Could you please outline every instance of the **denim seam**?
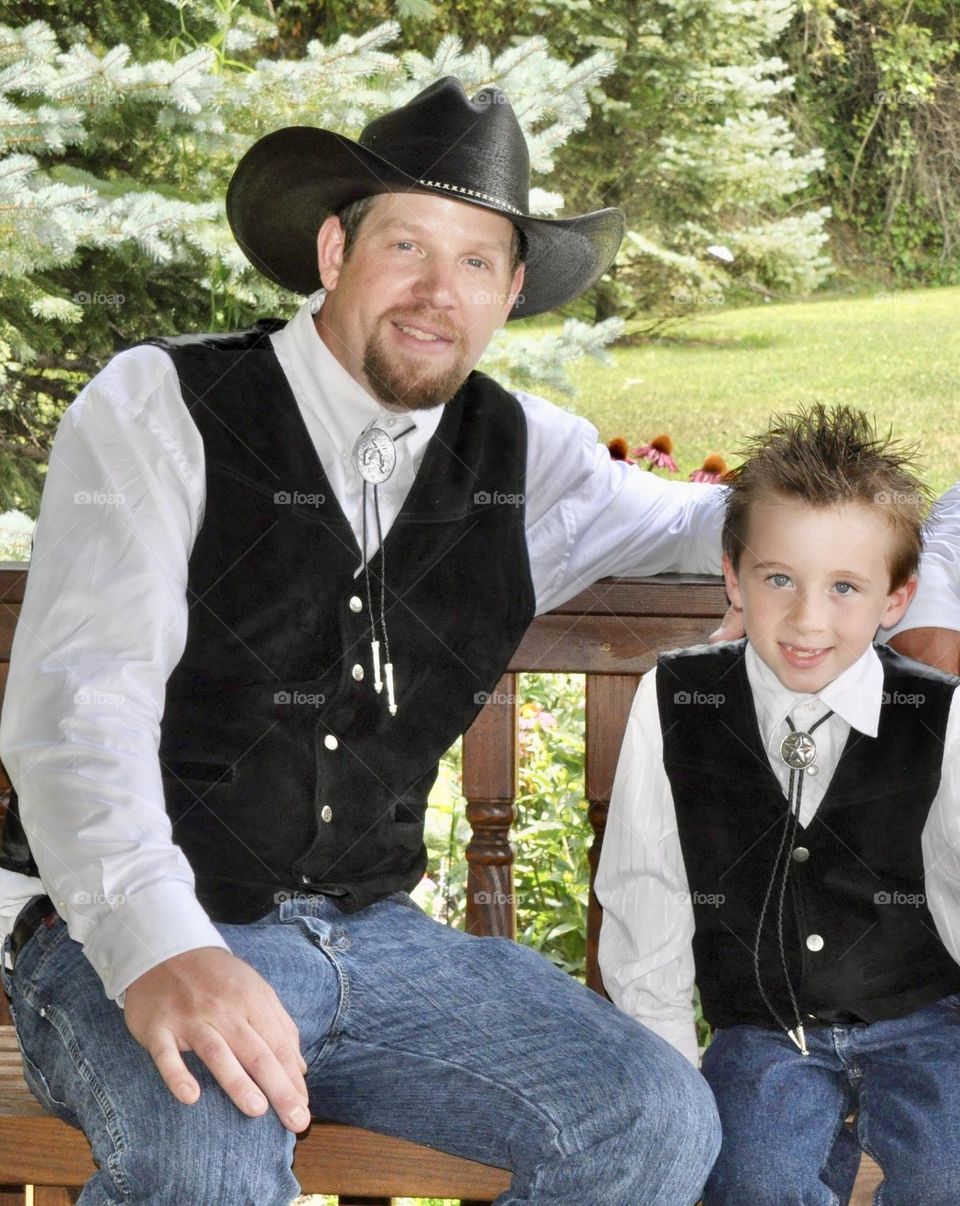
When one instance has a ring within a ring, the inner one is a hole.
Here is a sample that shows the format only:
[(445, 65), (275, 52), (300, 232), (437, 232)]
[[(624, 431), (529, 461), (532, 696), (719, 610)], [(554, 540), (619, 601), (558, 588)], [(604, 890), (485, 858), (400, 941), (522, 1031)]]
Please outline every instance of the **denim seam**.
[(80, 1079), (87, 1085), (103, 1116), (104, 1126), (113, 1148), (106, 1161), (115, 1186), (126, 1199), (130, 1200), (133, 1192), (122, 1166), (121, 1161), (127, 1150), (123, 1129), (116, 1111), (102, 1084), (85, 1057), (67, 1019), (57, 1007), (46, 1006), (41, 1014), (55, 1030), (69, 1056)]
[[(567, 1152), (558, 1141), (564, 1131), (557, 1123), (538, 1103), (512, 1087), (504, 1084), (477, 1070), (439, 1056), (418, 1052), (417, 1056), (424, 1061), (456, 1071), (485, 1084), (510, 1094), (521, 1102), (552, 1129), (557, 1150), (564, 1156), (573, 1154), (582, 1149), (575, 1147)], [(363, 1047), (380, 1051), (397, 1053), (409, 1059), (411, 1053), (403, 1048), (365, 1039), (343, 1032), (343, 1036), (351, 1042)]]
[(876, 1192), (874, 1201), (876, 1206), (880, 1206), (885, 1200), (885, 1190), (887, 1179), (887, 1170), (882, 1160), (872, 1146), (869, 1135), (869, 1110), (863, 1108), (870, 1097), (865, 1085), (860, 1094), (860, 1110), (858, 1116), (857, 1134), (862, 1149), (877, 1163), (883, 1174), (883, 1178)]
[(332, 1022), (317, 1053), (308, 1066), (307, 1075), (320, 1064), (342, 1033), (342, 1023), (350, 1001), (350, 987), (349, 978), (334, 953), (338, 943), (342, 943), (341, 937), (330, 941), (307, 926), (298, 924), (308, 915), (294, 915), (289, 918), (281, 920), (281, 924), (297, 923), (311, 943), (315, 947), (326, 957), (336, 973), (338, 982), (338, 1006)]

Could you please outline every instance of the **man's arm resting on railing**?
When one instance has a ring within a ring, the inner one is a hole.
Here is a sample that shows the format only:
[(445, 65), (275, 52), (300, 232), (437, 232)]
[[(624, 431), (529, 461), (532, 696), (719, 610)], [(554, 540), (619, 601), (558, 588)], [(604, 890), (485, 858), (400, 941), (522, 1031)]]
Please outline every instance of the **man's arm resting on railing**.
[(606, 576), (648, 576), (673, 571), (720, 574), (720, 543), (724, 490), (715, 486), (667, 481), (634, 465), (612, 460), (592, 424), (535, 396), (519, 392), (517, 396), (528, 418), (528, 458), (526, 518), (532, 575), (537, 589), (537, 612), (542, 615)]
[(630, 712), (612, 794), (596, 883), (596, 893), (604, 911), (599, 943), (599, 960), (605, 988), (615, 1004), (669, 1042), (697, 1066), (699, 1057), (693, 1009), (694, 967), (692, 948), (694, 920), (669, 783), (662, 762), (662, 745), (654, 669), (644, 677)]

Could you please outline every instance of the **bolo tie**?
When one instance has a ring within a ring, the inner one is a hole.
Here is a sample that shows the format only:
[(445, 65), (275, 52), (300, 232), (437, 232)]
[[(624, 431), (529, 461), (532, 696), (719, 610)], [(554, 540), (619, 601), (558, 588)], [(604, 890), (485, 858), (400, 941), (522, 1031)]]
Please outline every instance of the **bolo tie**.
[[(790, 731), (780, 744), (779, 758), (789, 768), (788, 803), (779, 846), (762, 905), (753, 950), (754, 975), (760, 995), (770, 1014), (805, 1057), (809, 1054), (796, 996), (791, 982), (786, 959), (783, 928), (783, 914), (787, 881), (798, 832), (804, 775), (817, 775), (817, 748), (812, 733), (835, 713), (831, 710), (813, 724), (808, 731), (798, 731), (789, 715), (785, 718)], [(780, 961), (793, 1012), (794, 1026), (789, 1026), (775, 1009), (764, 988), (760, 971), (760, 945), (764, 924), (775, 888), (777, 888), (777, 936)]]
[[(413, 423), (393, 438), (373, 421), (359, 436), (353, 449), (353, 462), (363, 481), (362, 504), (362, 569), (364, 576), (371, 631), (371, 657), (375, 692), (380, 694), (386, 685), (388, 709), (392, 716), (398, 712), (395, 697), (394, 669), (391, 657), (386, 621), (385, 594), (386, 560), (379, 503), (378, 487), (392, 476), (397, 458), (395, 443), (415, 428)], [(368, 486), (372, 487), (373, 512), (380, 557), (379, 637), (377, 615), (374, 610), (367, 549), (368, 541)], [(381, 636), (383, 647), (383, 661), (381, 666)]]

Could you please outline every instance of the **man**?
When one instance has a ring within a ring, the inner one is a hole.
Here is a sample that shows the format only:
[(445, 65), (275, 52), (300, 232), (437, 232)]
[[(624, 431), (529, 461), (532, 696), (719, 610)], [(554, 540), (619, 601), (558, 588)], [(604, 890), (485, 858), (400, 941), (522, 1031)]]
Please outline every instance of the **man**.
[(472, 369), (500, 323), (569, 301), (610, 266), (623, 230), (616, 210), (552, 221), (527, 214), (528, 156), (519, 125), (503, 94), (489, 87), (471, 100), (448, 78), (368, 126), (357, 143), (326, 131), (294, 127), (262, 138), (241, 161), (228, 192), (228, 215), (243, 251), (271, 280), (314, 296), (288, 324), (138, 347), (115, 358), (66, 413), (54, 448), (12, 660), (0, 751), (20, 797), (22, 826), (8, 823), (2, 896), (8, 916), (23, 906), (6, 947), (9, 985), (29, 1082), (46, 1105), (87, 1131), (100, 1167), (80, 1202), (286, 1204), (298, 1190), (289, 1168), (294, 1138), (312, 1114), (387, 1131), (514, 1170), (503, 1204), (670, 1206), (696, 1201), (719, 1143), (713, 1103), (697, 1073), (664, 1043), (519, 944), (470, 937), (430, 921), (405, 896), (424, 872), (423, 814), (440, 755), (470, 723), (532, 618), (604, 574), (718, 569), (720, 505), (713, 488), (669, 483), (610, 460), (591, 426), (530, 395), (512, 395)]

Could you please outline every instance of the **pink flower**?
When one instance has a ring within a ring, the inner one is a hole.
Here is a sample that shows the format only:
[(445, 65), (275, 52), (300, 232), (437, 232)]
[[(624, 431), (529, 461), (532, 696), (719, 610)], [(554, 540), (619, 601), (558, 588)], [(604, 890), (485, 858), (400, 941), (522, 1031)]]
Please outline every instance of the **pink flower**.
[(714, 484), (720, 483), (723, 477), (727, 473), (728, 467), (723, 458), (717, 454), (710, 454), (705, 459), (701, 467), (690, 474), (688, 479), (695, 482)]
[(678, 467), (672, 456), (673, 448), (672, 438), (665, 433), (655, 437), (649, 444), (641, 446), (633, 450), (633, 457), (640, 459), (644, 459), (650, 462), (648, 468), (666, 469), (673, 472), (677, 471)]

